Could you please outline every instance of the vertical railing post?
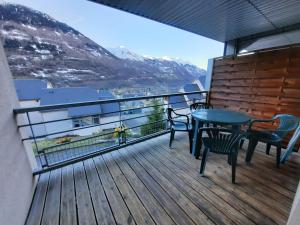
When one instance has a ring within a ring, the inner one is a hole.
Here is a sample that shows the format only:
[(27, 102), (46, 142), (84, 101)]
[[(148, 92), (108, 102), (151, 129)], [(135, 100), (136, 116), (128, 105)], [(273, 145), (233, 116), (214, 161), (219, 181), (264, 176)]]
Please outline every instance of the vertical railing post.
[(41, 157), (39, 153), (39, 149), (37, 143), (34, 132), (31, 121), (29, 114), (29, 112), (26, 112), (27, 120), (28, 120), (28, 124), (30, 128), (32, 134), (32, 138), (33, 138), (36, 150), (39, 158), (40, 164), (43, 168), (44, 166), (44, 165), (42, 161)]

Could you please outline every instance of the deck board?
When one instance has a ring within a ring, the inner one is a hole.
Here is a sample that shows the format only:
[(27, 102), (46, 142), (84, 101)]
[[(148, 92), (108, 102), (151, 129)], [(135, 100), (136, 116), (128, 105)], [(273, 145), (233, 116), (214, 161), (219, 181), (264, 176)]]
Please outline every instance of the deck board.
[(71, 165), (66, 167), (62, 168), (62, 185), (61, 195), (60, 216), (60, 225), (77, 225), (76, 201), (75, 194), (74, 180), (73, 171), (73, 166)]
[(89, 159), (84, 162), (85, 169), (88, 182), (90, 191), (90, 193), (94, 208), (96, 217), (98, 224), (108, 225), (112, 225), (116, 224), (112, 211), (110, 209), (110, 205), (107, 199), (103, 188), (101, 183), (93, 160)]
[(91, 199), (90, 192), (87, 181), (83, 162), (79, 162), (79, 163), (74, 164), (74, 172), (75, 186), (76, 200), (77, 208), (78, 224), (81, 225), (97, 225), (94, 210)]
[(49, 181), (47, 196), (46, 198), (44, 212), (42, 220), (42, 224), (47, 225), (59, 225), (59, 218), (60, 204), (61, 184), (61, 169), (59, 169), (51, 171)]
[(136, 224), (130, 212), (127, 207), (126, 202), (125, 202), (114, 181), (110, 174), (108, 169), (105, 164), (103, 159), (100, 155), (99, 157), (95, 157), (94, 160), (102, 184), (108, 200), (109, 200), (110, 206), (114, 214), (116, 221), (117, 224), (128, 224), (128, 225), (132, 224)]
[(152, 219), (150, 215), (144, 207), (134, 191), (134, 190), (130, 185), (123, 174), (114, 161), (114, 159), (109, 155), (111, 154), (105, 154), (107, 155), (103, 155), (103, 160), (104, 159), (107, 166), (122, 196), (134, 218), (137, 224), (143, 224), (154, 225), (155, 223)]
[(205, 224), (209, 225), (218, 224), (286, 224), (300, 176), (300, 164), (298, 160), (289, 161), (279, 169), (276, 168), (274, 152), (271, 151), (271, 155), (265, 155), (264, 146), (259, 144), (253, 158), (253, 162), (251, 166), (244, 164), (245, 150), (239, 152), (236, 181), (235, 185), (231, 183), (231, 170), (224, 156), (213, 154), (209, 155), (204, 177), (200, 177), (199, 170), (201, 160), (197, 160), (189, 154), (187, 135), (176, 135), (172, 150), (168, 148), (168, 134), (81, 162), (41, 175), (38, 184), (26, 225), (62, 224), (66, 225), (71, 224), (77, 225), (92, 224), (139, 224), (158, 225)]
[(117, 151), (110, 153), (114, 158), (114, 159), (126, 177), (126, 178), (134, 189), (138, 196), (141, 201), (147, 210), (154, 217), (152, 217), (156, 223), (157, 224), (163, 224), (172, 225), (176, 224), (174, 222), (169, 216), (164, 209), (154, 197), (148, 189), (142, 182), (134, 172), (130, 166), (120, 158)]

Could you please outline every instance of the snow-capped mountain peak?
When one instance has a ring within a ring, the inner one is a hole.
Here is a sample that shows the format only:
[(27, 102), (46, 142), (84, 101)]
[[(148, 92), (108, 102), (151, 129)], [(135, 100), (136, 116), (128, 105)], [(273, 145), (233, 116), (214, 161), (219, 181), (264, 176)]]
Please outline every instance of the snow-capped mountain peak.
[(108, 48), (109, 51), (119, 58), (124, 59), (126, 59), (136, 61), (153, 60), (164, 61), (175, 62), (181, 65), (185, 65), (187, 64), (191, 65), (193, 64), (189, 62), (181, 59), (182, 58), (176, 57), (175, 58), (167, 56), (157, 57), (146, 55), (140, 55), (130, 50), (124, 46), (118, 46), (120, 47), (112, 48)]
[(6, 4), (0, 4), (0, 38), (2, 39), (11, 70), (15, 78), (43, 79), (52, 83), (56, 87), (71, 86), (86, 86), (98, 88), (137, 87), (152, 87), (165, 89), (167, 87), (175, 90), (184, 84), (189, 83), (201, 76), (204, 76), (206, 71), (199, 68), (194, 65), (184, 63), (179, 58), (143, 56), (132, 51), (123, 46), (108, 50), (93, 41), (78, 31), (64, 23), (58, 21), (44, 13), (20, 5)]
[(132, 51), (131, 51), (124, 46), (120, 46), (116, 48), (109, 48), (107, 49), (117, 57), (121, 59), (127, 59), (137, 61), (144, 61), (144, 57)]

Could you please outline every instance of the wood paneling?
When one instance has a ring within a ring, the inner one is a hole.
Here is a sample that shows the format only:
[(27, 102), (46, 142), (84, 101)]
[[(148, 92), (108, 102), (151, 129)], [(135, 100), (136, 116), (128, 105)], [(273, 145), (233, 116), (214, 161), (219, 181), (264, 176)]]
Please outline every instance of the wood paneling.
[(247, 225), (264, 224), (273, 225), (286, 224), (300, 176), (300, 165), (295, 156), (277, 171), (274, 152), (269, 155), (264, 154), (261, 143), (259, 144), (253, 157), (253, 166), (249, 166), (244, 163), (245, 155), (245, 149), (239, 150), (236, 185), (231, 184), (231, 168), (226, 159), (223, 155), (209, 154), (204, 177), (199, 174), (200, 161), (195, 159), (189, 152), (188, 135), (183, 134), (176, 134), (172, 150), (168, 148), (169, 135), (165, 135), (81, 162), (41, 175), (26, 225), (33, 225), (57, 224), (58, 217), (60, 225), (70, 224), (79, 225), (91, 224), (106, 225), (122, 224), (155, 225), (225, 225), (238, 224)]
[(273, 49), (263, 52), (255, 52), (254, 54), (222, 58), (215, 59), (212, 77), (210, 103), (217, 108), (228, 108), (244, 112), (256, 118), (269, 118), (278, 113), (288, 113), (300, 117), (300, 46), (292, 46), (284, 49)]

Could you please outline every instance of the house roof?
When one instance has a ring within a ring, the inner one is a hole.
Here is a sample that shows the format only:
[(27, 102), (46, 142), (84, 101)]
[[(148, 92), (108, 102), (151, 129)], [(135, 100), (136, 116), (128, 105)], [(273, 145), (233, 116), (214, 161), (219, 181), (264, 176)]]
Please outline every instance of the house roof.
[[(78, 87), (74, 88), (58, 88), (44, 89), (42, 90), (41, 101), (40, 105), (47, 105), (60, 104), (73, 103), (87, 101), (94, 101), (98, 100), (98, 94), (96, 90), (90, 88), (84, 87)], [(100, 105), (94, 105), (90, 106), (85, 106), (68, 108), (68, 114), (70, 117), (77, 116), (82, 116), (86, 115), (99, 114), (101, 113), (101, 109)]]
[[(183, 88), (185, 92), (189, 92), (200, 91), (200, 89), (198, 85), (196, 84), (190, 83), (192, 84), (188, 84), (184, 85), (184, 87)], [(194, 99), (201, 99), (201, 94), (192, 94), (190, 95), (186, 95), (187, 99), (192, 101)]]
[(181, 96), (169, 96), (168, 99), (169, 105), (174, 109), (188, 108), (188, 106), (185, 99), (183, 95), (179, 95)]
[[(120, 107), (118, 103), (104, 103), (106, 104), (101, 104), (101, 110), (103, 114), (102, 117), (105, 117), (118, 115), (118, 111), (120, 111)], [(111, 92), (107, 91), (99, 91), (98, 98), (99, 96), (99, 100), (116, 99), (116, 98)]]
[(298, 0), (244, 0), (237, 0), (233, 1), (223, 0), (215, 0), (207, 1), (203, 0), (157, 1), (124, 0), (120, 1), (101, 0), (93, 0), (93, 1), (138, 15), (191, 32), (222, 42), (239, 38), (256, 34), (268, 32), (279, 32), (292, 26), (299, 25), (300, 21), (300, 5)]
[[(137, 126), (141, 126), (142, 125), (147, 124), (148, 120), (148, 118), (147, 117), (135, 118), (133, 117), (132, 119), (124, 120), (122, 121), (125, 126), (130, 129), (131, 128), (137, 128)], [(135, 117), (138, 117), (136, 114)]]
[(15, 82), (14, 83), (18, 97), (20, 101), (31, 100), (39, 100), (41, 96), (41, 90), (47, 88), (47, 82), (43, 81), (44, 80), (24, 79), (17, 79), (13, 81)]
[(141, 93), (127, 93), (129, 94), (125, 94), (124, 93), (123, 98), (131, 98), (138, 97), (142, 97), (145, 95)]

